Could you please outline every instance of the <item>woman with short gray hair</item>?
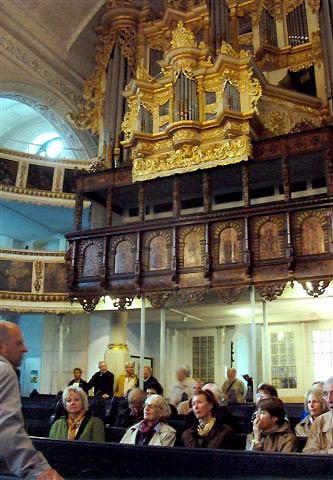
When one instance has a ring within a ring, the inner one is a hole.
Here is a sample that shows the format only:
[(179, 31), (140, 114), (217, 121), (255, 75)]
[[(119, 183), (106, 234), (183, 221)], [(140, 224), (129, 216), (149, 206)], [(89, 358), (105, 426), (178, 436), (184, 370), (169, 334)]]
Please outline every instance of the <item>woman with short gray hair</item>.
[(64, 416), (57, 420), (52, 426), (50, 431), (49, 438), (60, 440), (76, 440), (100, 442), (104, 442), (105, 438), (104, 425), (100, 419), (92, 416), (88, 409), (88, 399), (87, 395), (82, 388), (74, 386), (67, 386), (64, 391), (62, 397), (63, 404), (66, 412)]
[(169, 406), (165, 399), (159, 395), (152, 395), (146, 399), (144, 410), (144, 419), (140, 422), (130, 427), (122, 438), (120, 443), (144, 445), (167, 446), (173, 446), (176, 439), (176, 430), (171, 427), (166, 423), (166, 419), (170, 417), (171, 411)]

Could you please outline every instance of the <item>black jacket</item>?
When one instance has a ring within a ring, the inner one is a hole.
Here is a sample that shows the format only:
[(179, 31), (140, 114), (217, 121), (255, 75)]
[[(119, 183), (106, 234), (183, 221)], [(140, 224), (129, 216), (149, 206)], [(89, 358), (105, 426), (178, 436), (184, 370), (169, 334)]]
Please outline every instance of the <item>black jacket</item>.
[(106, 371), (105, 373), (97, 372), (94, 374), (88, 383), (88, 390), (94, 387), (94, 395), (101, 395), (106, 394), (110, 396), (108, 397), (113, 397), (114, 376), (112, 372)]
[[(80, 389), (81, 387), (87, 394), (89, 390), (88, 386), (88, 382), (82, 379), (80, 379), (79, 385)], [(74, 384), (75, 383), (77, 383), (75, 378), (68, 383), (68, 386), (70, 386)]]

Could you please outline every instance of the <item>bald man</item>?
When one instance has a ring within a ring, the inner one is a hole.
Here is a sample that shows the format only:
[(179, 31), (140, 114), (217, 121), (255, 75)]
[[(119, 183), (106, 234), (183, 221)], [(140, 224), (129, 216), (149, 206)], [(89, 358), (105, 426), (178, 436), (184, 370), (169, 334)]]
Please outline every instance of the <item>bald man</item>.
[(0, 321), (0, 474), (6, 474), (10, 473), (18, 477), (23, 477), (29, 480), (35, 479), (40, 480), (63, 480), (61, 476), (53, 469), (50, 466), (42, 454), (35, 450), (29, 437), (24, 427), (24, 422), (21, 410), (21, 402), (18, 384), (18, 379), (15, 370), (15, 368), (20, 366), (24, 353), (27, 352), (22, 333), (19, 327), (15, 324), (10, 322)]
[(222, 390), (225, 404), (231, 404), (240, 403), (238, 404), (244, 403), (244, 398), (246, 393), (246, 389), (244, 383), (240, 380), (236, 378), (236, 373), (237, 373), (235, 368), (228, 368), (227, 373), (227, 379), (222, 386)]

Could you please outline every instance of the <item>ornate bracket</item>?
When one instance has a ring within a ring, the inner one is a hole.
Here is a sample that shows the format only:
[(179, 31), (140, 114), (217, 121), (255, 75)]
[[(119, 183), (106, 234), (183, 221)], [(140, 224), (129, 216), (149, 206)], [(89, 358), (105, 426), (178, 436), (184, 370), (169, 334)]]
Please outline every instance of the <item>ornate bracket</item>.
[(178, 296), (180, 303), (185, 304), (194, 305), (202, 302), (204, 299), (207, 293), (207, 289), (198, 287), (199, 288), (194, 288), (184, 289), (179, 291)]
[(120, 309), (118, 310), (123, 311), (127, 309), (125, 308), (131, 306), (131, 305), (133, 301), (133, 297), (128, 297), (124, 296), (122, 297), (118, 297), (114, 299), (113, 300), (112, 302), (114, 307)]
[(283, 292), (287, 282), (282, 282), (284, 283), (278, 283), (266, 284), (259, 286), (258, 286), (261, 296), (266, 300), (272, 301), (277, 299), (278, 295), (280, 297)]
[(237, 300), (244, 289), (243, 287), (234, 287), (232, 288), (214, 288), (212, 289), (214, 293), (215, 293), (220, 297), (223, 302), (223, 303), (230, 304), (236, 301)]
[(147, 297), (151, 304), (153, 308), (163, 308), (170, 295), (170, 292), (162, 292), (160, 293), (152, 293), (147, 295)]
[(330, 282), (329, 280), (318, 280), (316, 281), (306, 281), (300, 282), (302, 286), (308, 295), (317, 298), (324, 293)]
[(96, 307), (101, 297), (99, 296), (86, 296), (88, 297), (80, 298), (78, 299), (84, 311), (88, 312), (92, 312)]

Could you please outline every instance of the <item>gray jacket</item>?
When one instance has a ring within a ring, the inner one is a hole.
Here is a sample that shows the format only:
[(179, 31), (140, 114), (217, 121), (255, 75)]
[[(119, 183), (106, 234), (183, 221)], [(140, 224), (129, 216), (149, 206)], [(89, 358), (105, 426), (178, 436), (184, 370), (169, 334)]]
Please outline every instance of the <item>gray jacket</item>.
[(21, 402), (17, 376), (13, 367), (7, 359), (0, 355), (0, 474), (6, 474), (10, 473), (18, 477), (23, 477), (29, 480), (35, 479), (44, 471), (51, 468), (47, 461), (41, 453), (36, 451), (24, 427), (24, 422), (21, 407)]

